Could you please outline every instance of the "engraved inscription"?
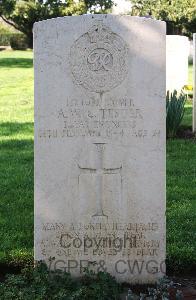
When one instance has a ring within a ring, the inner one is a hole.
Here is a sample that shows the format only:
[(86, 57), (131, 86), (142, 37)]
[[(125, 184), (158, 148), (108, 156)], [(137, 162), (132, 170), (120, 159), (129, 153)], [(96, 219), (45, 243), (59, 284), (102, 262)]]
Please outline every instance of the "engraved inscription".
[[(81, 101), (80, 105), (75, 105), (76, 103), (69, 100), (64, 108), (58, 111), (58, 116), (59, 120), (61, 120), (64, 132), (64, 134), (68, 133), (72, 136), (85, 136), (94, 137), (113, 138), (120, 137), (133, 135), (135, 130), (141, 130), (143, 126), (142, 127), (143, 117), (143, 112), (139, 108), (135, 107), (134, 103), (130, 99), (126, 101), (126, 106), (119, 104), (118, 102), (110, 104), (108, 103), (108, 99), (102, 102), (100, 101), (98, 105), (87, 105)], [(143, 131), (138, 133), (140, 135), (146, 135), (146, 132)]]
[(81, 85), (92, 92), (103, 93), (112, 89), (121, 84), (126, 77), (128, 69), (127, 62), (127, 58), (128, 48), (126, 44), (120, 36), (110, 30), (110, 28), (104, 25), (101, 21), (97, 21), (96, 24), (76, 40), (71, 48), (70, 55), (70, 64), (75, 83)]
[[(99, 216), (108, 218), (107, 217), (103, 211), (103, 207), (104, 187), (104, 175), (114, 174), (118, 174), (121, 172), (122, 166), (118, 167), (113, 167), (109, 169), (104, 167), (104, 163), (103, 159), (105, 147), (108, 146), (104, 143), (95, 143), (97, 155), (96, 154), (97, 160), (97, 167), (95, 168), (89, 168), (83, 167), (78, 164), (79, 167), (82, 172), (82, 174), (94, 174), (96, 177), (96, 183), (95, 188), (96, 188), (95, 192), (96, 196), (96, 211), (94, 215), (91, 217), (97, 217)], [(80, 181), (80, 175), (79, 177), (79, 183)], [(122, 180), (121, 178), (121, 182), (122, 184)]]
[(125, 257), (129, 258), (134, 255), (137, 258), (152, 257), (156, 258), (159, 254), (160, 246), (160, 240), (155, 238), (154, 234), (160, 229), (158, 223), (126, 223), (128, 224), (120, 223), (89, 223), (85, 224), (79, 223), (70, 224), (57, 222), (55, 223), (49, 223), (43, 224), (42, 230), (50, 235), (41, 243), (42, 252), (43, 256), (55, 254), (59, 257), (70, 257), (74, 254), (79, 258), (88, 255), (92, 255), (96, 260), (96, 257), (101, 257), (106, 255), (110, 257), (115, 257), (120, 254), (122, 258)]
[(113, 64), (113, 58), (112, 54), (108, 51), (104, 49), (96, 49), (92, 51), (88, 57), (88, 61), (90, 70), (95, 71), (108, 71), (112, 68)]
[(142, 140), (148, 138), (159, 140), (162, 134), (160, 130), (155, 128), (150, 130), (144, 126), (143, 122), (144, 118), (144, 114), (143, 110), (137, 107), (134, 103), (133, 99), (128, 98), (116, 99), (108, 97), (104, 99), (104, 102), (101, 102), (101, 98), (90, 98), (69, 98), (65, 100), (65, 105), (56, 112), (58, 118), (60, 123), (60, 129), (48, 128), (40, 129), (38, 133), (39, 138), (50, 138), (48, 139), (61, 138), (86, 137), (99, 137), (111, 139), (115, 139), (125, 137), (138, 139)]

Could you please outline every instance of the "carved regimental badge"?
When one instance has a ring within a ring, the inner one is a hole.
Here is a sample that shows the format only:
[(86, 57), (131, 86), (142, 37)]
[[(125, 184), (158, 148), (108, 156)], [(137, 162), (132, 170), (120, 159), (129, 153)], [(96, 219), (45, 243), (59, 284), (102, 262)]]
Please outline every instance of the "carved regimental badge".
[(127, 54), (128, 48), (122, 38), (113, 32), (101, 22), (97, 22), (87, 33), (84, 34), (76, 40), (71, 48), (71, 60), (70, 60), (72, 72), (76, 83), (93, 92), (102, 93), (108, 91), (117, 86), (120, 85), (125, 78), (127, 73)]

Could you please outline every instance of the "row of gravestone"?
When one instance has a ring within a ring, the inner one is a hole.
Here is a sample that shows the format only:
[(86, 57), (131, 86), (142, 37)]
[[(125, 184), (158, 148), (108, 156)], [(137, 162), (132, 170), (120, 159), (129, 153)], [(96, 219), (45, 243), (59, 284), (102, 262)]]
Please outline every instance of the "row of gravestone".
[(196, 132), (196, 32), (193, 35), (193, 44), (192, 51), (190, 51), (190, 43), (187, 37), (183, 36), (174, 35), (166, 36), (166, 58), (167, 56), (166, 65), (166, 90), (172, 92), (176, 89), (179, 93), (184, 86), (188, 84), (188, 63), (189, 53), (191, 58), (193, 55), (193, 83), (189, 89), (193, 88), (193, 117), (192, 126), (193, 132)]
[(80, 276), (85, 268), (90, 268), (96, 271), (108, 271), (120, 281), (128, 281), (134, 283), (143, 283), (154, 282), (165, 273), (165, 151), (165, 135), (166, 45), (165, 22), (144, 18), (125, 16), (103, 15), (88, 15), (53, 19), (36, 23), (34, 27), (35, 106), (35, 261), (43, 260), (53, 269), (69, 270), (74, 276)]

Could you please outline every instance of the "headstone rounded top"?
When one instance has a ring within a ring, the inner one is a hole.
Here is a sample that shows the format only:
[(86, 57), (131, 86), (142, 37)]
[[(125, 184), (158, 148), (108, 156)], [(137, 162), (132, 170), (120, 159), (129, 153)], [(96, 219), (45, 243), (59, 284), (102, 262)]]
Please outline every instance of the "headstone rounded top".
[(127, 57), (128, 47), (121, 37), (115, 33), (108, 27), (103, 24), (102, 21), (97, 21), (89, 30), (77, 39), (71, 47), (70, 62), (73, 75), (76, 83), (93, 92), (102, 93), (110, 90), (121, 84), (127, 75)]

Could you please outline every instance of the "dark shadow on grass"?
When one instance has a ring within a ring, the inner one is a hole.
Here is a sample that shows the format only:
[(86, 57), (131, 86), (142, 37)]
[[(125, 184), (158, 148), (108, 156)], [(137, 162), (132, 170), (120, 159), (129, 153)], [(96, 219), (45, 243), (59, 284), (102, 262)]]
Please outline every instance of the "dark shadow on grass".
[(16, 140), (18, 139), (14, 140), (4, 141), (0, 142), (0, 163), (2, 163), (1, 167), (3, 168), (4, 163), (5, 163), (4, 159), (6, 159), (7, 163), (12, 163), (17, 165), (16, 160), (17, 162), (21, 160), (20, 164), (25, 163), (26, 161), (30, 161), (33, 163), (34, 150), (33, 149), (34, 141), (30, 139), (26, 139)]
[(33, 59), (29, 58), (0, 58), (0, 67), (15, 68), (32, 68), (33, 66)]
[[(17, 175), (17, 171), (18, 173), (20, 168), (23, 164), (25, 165), (28, 161), (33, 167), (34, 147), (34, 143), (33, 139), (24, 139), (26, 138), (19, 140), (15, 140), (1, 141), (0, 144), (0, 163), (1, 167), (0, 169), (0, 173), (3, 172), (3, 168), (5, 168), (6, 173), (9, 173), (9, 169), (6, 169), (7, 165), (16, 167), (13, 169), (15, 170), (11, 170), (11, 174), (7, 177), (10, 178), (15, 174)], [(5, 183), (9, 185), (9, 181)], [(2, 182), (1, 181), (0, 186), (4, 183)], [(5, 176), (5, 173), (1, 174)], [(16, 168), (19, 167), (19, 169)], [(0, 192), (1, 194), (1, 189)]]
[(0, 136), (12, 136), (16, 134), (20, 134), (20, 133), (25, 135), (26, 134), (32, 134), (33, 136), (33, 122), (20, 123), (16, 122), (2, 122), (4, 123), (0, 123)]
[(34, 155), (33, 146), (33, 139), (21, 139), (19, 140), (14, 140), (2, 141), (0, 144), (0, 214), (1, 217), (0, 236), (1, 243), (0, 268), (2, 263), (18, 265), (23, 265), (27, 260), (31, 258), (31, 254), (33, 247), (33, 167), (33, 159)]

